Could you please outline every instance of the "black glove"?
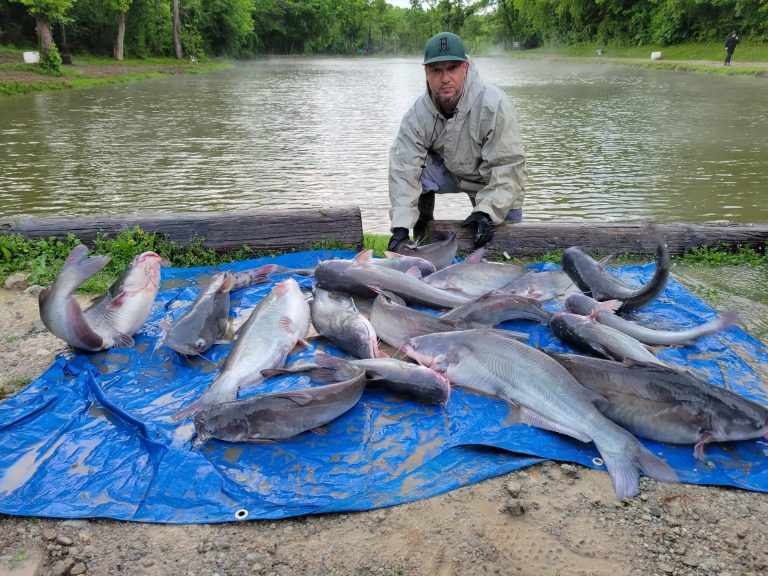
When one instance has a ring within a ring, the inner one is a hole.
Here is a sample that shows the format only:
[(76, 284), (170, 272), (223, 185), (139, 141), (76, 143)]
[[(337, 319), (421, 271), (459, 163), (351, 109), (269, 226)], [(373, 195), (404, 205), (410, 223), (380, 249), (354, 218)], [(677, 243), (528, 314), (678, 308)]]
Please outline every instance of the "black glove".
[(394, 228), (393, 233), (389, 241), (387, 250), (391, 252), (396, 252), (398, 247), (405, 242), (409, 240), (409, 230), (405, 228), (396, 227), (398, 228)]
[(494, 233), (492, 226), (492, 222), (489, 216), (483, 212), (476, 211), (472, 213), (461, 223), (461, 227), (467, 227), (476, 224), (476, 232), (474, 238), (474, 247), (478, 248), (483, 246), (492, 240)]

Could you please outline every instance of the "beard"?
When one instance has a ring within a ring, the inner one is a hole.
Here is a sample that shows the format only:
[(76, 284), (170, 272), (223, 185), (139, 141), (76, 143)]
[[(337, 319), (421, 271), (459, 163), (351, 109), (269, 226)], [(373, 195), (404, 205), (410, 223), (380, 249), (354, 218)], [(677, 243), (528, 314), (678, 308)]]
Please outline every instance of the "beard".
[(434, 96), (437, 103), (444, 112), (453, 112), (457, 106), (463, 94), (463, 88), (462, 91), (458, 92), (453, 95), (449, 97), (443, 97), (436, 92)]

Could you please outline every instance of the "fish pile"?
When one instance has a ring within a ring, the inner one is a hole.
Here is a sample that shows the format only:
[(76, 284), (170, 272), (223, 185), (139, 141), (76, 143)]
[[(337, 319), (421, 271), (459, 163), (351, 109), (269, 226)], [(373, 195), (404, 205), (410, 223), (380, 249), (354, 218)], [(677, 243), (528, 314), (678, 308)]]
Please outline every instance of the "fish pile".
[[(310, 431), (322, 434), (328, 425), (358, 404), (369, 384), (424, 404), (447, 405), (452, 386), (495, 397), (515, 407), (521, 423), (594, 443), (608, 471), (618, 499), (627, 499), (639, 494), (639, 473), (667, 482), (677, 482), (677, 475), (662, 459), (647, 450), (635, 437), (676, 444), (692, 444), (696, 458), (703, 458), (706, 443), (768, 437), (768, 408), (710, 384), (686, 370), (658, 359), (658, 346), (682, 346), (736, 324), (735, 314), (727, 313), (701, 325), (678, 332), (655, 330), (621, 315), (649, 304), (661, 294), (671, 273), (667, 244), (658, 237), (655, 274), (645, 286), (629, 287), (576, 246), (564, 251), (560, 270), (536, 272), (513, 265), (485, 261), (483, 248), (456, 263), (457, 241), (455, 234), (446, 234), (437, 242), (375, 257), (368, 250), (350, 259), (323, 260), (310, 270), (268, 265), (244, 272), (220, 272), (211, 277), (175, 322), (162, 321), (155, 351), (164, 346), (174, 351), (179, 362), (205, 354), (212, 346), (225, 343), (230, 321), (230, 294), (258, 283), (270, 283), (270, 290), (251, 311), (237, 332), (229, 352), (207, 389), (193, 401), (175, 399), (173, 421), (194, 420), (196, 446), (212, 439), (227, 442), (276, 442)], [(50, 331), (74, 347), (90, 352), (134, 345), (132, 336), (147, 320), (159, 287), (160, 259), (152, 251), (139, 255), (105, 295), (83, 312), (72, 294), (85, 280), (106, 266), (106, 256), (88, 256), (88, 249), (80, 245), (73, 250), (51, 289), (40, 294), (40, 316)], [(535, 322), (547, 326), (557, 338), (585, 354), (553, 354), (528, 342), (528, 335), (498, 327), (508, 321)], [(258, 390), (269, 377), (306, 371), (316, 386), (239, 398), (240, 389)], [(341, 355), (315, 352), (313, 362), (285, 364), (296, 346), (307, 346), (309, 338), (326, 339)], [(293, 275), (314, 276), (311, 293), (304, 293)]]

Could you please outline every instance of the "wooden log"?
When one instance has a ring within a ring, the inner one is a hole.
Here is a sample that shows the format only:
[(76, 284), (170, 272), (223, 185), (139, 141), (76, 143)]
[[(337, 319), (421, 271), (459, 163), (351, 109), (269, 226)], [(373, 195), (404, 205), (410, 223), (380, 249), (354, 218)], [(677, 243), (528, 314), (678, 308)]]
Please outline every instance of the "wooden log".
[(138, 226), (148, 233), (156, 233), (180, 244), (185, 244), (202, 239), (203, 246), (223, 252), (235, 251), (247, 246), (254, 250), (284, 251), (303, 250), (324, 242), (339, 243), (362, 250), (363, 238), (361, 211), (355, 206), (340, 208), (304, 208), (279, 211), (217, 212), (201, 212), (154, 214), (75, 216), (49, 217), (20, 217), (9, 220), (0, 220), (0, 233), (17, 233), (28, 239), (66, 238), (69, 232), (86, 244), (92, 244), (99, 235), (113, 236)]
[[(492, 241), (488, 246), (489, 255), (498, 255), (505, 252), (510, 256), (529, 256), (574, 246), (578, 246), (588, 252), (604, 254), (621, 253), (652, 255), (656, 249), (655, 239), (645, 222), (606, 223), (602, 222), (582, 221), (578, 222), (541, 222), (503, 223), (497, 227)], [(671, 254), (680, 255), (696, 247), (707, 247), (723, 249), (737, 247), (749, 247), (763, 252), (768, 242), (768, 224), (704, 224), (673, 223), (653, 225), (665, 238)], [(460, 228), (460, 221), (434, 221), (430, 229), (456, 232), (459, 238), (459, 250), (465, 253), (473, 250), (472, 242), (473, 228)]]

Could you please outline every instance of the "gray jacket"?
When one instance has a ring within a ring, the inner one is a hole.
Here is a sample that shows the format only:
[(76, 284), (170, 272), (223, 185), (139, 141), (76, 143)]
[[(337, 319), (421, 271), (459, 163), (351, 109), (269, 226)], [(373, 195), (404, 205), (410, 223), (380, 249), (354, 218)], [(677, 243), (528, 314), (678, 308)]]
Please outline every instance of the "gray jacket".
[(416, 101), (403, 118), (397, 137), (390, 151), (389, 184), (391, 230), (398, 227), (412, 229), (418, 217), (418, 199), (421, 192), (420, 175), (429, 149), (443, 158), (446, 168), (457, 178), (459, 190), (476, 193), (476, 204), (474, 211), (486, 212), (495, 224), (502, 222), (511, 208), (522, 208), (526, 175), (525, 158), (514, 107), (502, 90), (481, 80), (474, 63), (470, 63), (463, 94), (452, 118), (446, 119), (434, 103), (429, 89)]

